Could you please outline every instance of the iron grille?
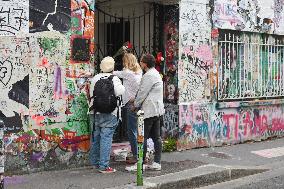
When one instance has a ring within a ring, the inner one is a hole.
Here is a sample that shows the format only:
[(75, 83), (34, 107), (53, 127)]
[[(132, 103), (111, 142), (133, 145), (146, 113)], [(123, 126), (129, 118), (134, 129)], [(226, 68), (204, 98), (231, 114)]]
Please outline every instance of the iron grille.
[(225, 30), (220, 31), (219, 46), (219, 59), (218, 82), (218, 100), (248, 100), (268, 98), (280, 98), (284, 96), (284, 41), (284, 37), (280, 36), (264, 34), (245, 32), (237, 32)]

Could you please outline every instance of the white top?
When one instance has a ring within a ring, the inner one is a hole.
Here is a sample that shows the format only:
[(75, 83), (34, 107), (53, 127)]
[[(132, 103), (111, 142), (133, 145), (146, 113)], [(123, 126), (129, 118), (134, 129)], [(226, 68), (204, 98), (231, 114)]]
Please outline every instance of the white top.
[[(125, 92), (125, 88), (122, 84), (121, 80), (116, 76), (114, 76), (112, 80), (114, 85), (114, 91), (116, 96), (120, 96), (124, 94)], [(90, 96), (92, 97), (93, 95), (94, 87), (97, 81), (101, 79), (103, 77), (108, 77), (113, 74), (109, 73), (100, 73), (96, 75), (91, 79), (90, 88)], [(113, 115), (117, 116), (117, 109), (112, 112)], [(93, 110), (88, 113), (93, 114), (94, 112)], [(93, 103), (93, 97), (90, 104), (92, 105)]]
[(136, 73), (128, 69), (124, 69), (123, 71), (114, 71), (113, 74), (117, 76), (122, 79), (123, 79), (123, 84), (125, 87), (125, 91), (123, 95), (122, 96), (124, 106), (130, 99), (134, 99), (139, 88), (140, 82), (141, 82), (142, 74), (142, 70), (138, 73)]

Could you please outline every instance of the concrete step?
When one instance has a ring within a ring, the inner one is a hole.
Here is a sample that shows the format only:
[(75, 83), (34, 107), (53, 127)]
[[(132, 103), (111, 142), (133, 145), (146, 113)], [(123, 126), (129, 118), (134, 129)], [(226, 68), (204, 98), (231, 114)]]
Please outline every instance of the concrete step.
[(110, 188), (108, 189), (135, 189), (133, 188), (142, 189), (171, 189), (175, 188), (184, 189), (196, 188), (213, 184), (227, 181), (254, 174), (261, 173), (268, 170), (267, 169), (257, 168), (258, 167), (253, 168), (235, 167), (237, 168), (231, 167), (226, 167), (211, 164), (207, 165), (201, 166), (200, 167), (193, 169), (186, 170), (165, 175), (154, 177), (144, 179), (144, 186), (136, 186), (136, 183)]

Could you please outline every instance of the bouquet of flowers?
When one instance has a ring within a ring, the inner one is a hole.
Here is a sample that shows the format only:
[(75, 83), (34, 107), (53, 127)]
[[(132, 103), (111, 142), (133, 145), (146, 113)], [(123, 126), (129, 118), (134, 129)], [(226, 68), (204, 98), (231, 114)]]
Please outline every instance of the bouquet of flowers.
[(162, 52), (158, 52), (156, 55), (156, 66), (155, 67), (157, 70), (158, 71), (161, 73), (163, 64), (162, 64), (164, 60), (163, 53)]
[(126, 42), (125, 42), (121, 48), (117, 51), (113, 57), (114, 59), (118, 56), (123, 54), (127, 52), (131, 52), (132, 51), (133, 45), (128, 41)]

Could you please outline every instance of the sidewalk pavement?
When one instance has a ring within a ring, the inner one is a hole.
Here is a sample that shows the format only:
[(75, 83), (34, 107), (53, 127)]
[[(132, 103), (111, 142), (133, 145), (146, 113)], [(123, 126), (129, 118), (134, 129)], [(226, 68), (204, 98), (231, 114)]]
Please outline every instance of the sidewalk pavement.
[(284, 139), (271, 140), (259, 142), (212, 148), (202, 148), (179, 152), (165, 153), (162, 154), (162, 171), (144, 171), (144, 187), (136, 187), (136, 173), (130, 173), (124, 170), (125, 166), (125, 162), (112, 162), (112, 166), (118, 170), (115, 174), (101, 174), (91, 167), (84, 167), (76, 169), (56, 171), (49, 171), (30, 174), (26, 175), (7, 177), (5, 179), (5, 188), (10, 189), (22, 188), (27, 189), (37, 188), (44, 189), (92, 189), (111, 188), (116, 189), (129, 188), (194, 188), (238, 178), (244, 176), (259, 173), (267, 170), (271, 170), (284, 165), (283, 156), (277, 154), (273, 157), (269, 159), (260, 153), (254, 153), (260, 150), (280, 147), (284, 147)]

